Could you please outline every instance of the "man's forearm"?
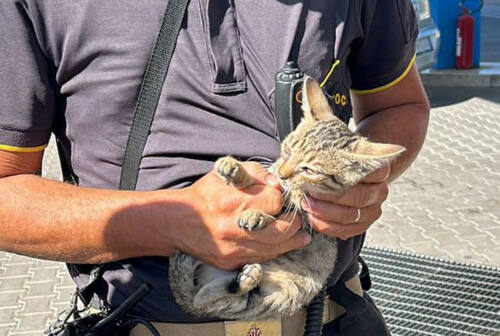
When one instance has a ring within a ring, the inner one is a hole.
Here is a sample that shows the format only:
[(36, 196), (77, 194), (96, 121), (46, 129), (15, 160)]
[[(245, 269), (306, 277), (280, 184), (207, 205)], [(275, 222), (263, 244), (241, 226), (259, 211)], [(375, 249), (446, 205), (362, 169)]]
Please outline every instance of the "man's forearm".
[(429, 116), (429, 108), (426, 102), (420, 103), (413, 103), (389, 108), (372, 114), (359, 122), (357, 131), (373, 141), (388, 143), (400, 144), (406, 148), (406, 151), (391, 164), (391, 172), (389, 177), (389, 181), (393, 181), (405, 171), (415, 159), (421, 148), (425, 139)]
[[(180, 212), (173, 199), (182, 191), (163, 191), (160, 198), (158, 192), (136, 192), (88, 189), (48, 180), (32, 175), (18, 175), (0, 179), (0, 250), (46, 259), (77, 263), (98, 263), (133, 257), (149, 255), (168, 255), (174, 252), (174, 247), (169, 245), (163, 236), (158, 234), (158, 224), (163, 222), (167, 231), (169, 225), (166, 221), (175, 211)], [(165, 215), (170, 212), (170, 216)]]

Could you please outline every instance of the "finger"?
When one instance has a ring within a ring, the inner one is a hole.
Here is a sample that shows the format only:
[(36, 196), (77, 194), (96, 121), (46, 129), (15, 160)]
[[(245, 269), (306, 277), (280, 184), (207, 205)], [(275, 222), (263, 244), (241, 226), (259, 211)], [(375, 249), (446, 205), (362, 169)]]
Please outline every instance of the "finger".
[(283, 204), (283, 194), (279, 189), (275, 188), (265, 185), (257, 184), (259, 185), (252, 185), (246, 188), (244, 192), (248, 198), (247, 197), (248, 202), (245, 208), (256, 208), (261, 210), (268, 214), (273, 215), (277, 215), (282, 212)]
[(316, 218), (310, 218), (309, 222), (311, 226), (316, 231), (329, 236), (344, 239), (344, 240), (361, 234), (367, 231), (371, 224), (366, 222), (361, 222), (353, 224), (343, 224), (331, 222), (327, 222)]
[(359, 184), (349, 189), (341, 195), (330, 193), (326, 193), (310, 192), (309, 195), (314, 199), (335, 203), (337, 204), (355, 208), (362, 208), (383, 203), (386, 199), (388, 195), (388, 186), (386, 182), (379, 183)]
[(244, 162), (242, 164), (254, 181), (254, 183), (265, 184), (275, 188), (279, 188), (280, 186), (279, 180), (267, 171), (267, 168), (260, 164), (256, 162)]
[(292, 220), (284, 220), (283, 215), (279, 219), (269, 224), (263, 229), (258, 231), (254, 231), (248, 232), (248, 236), (254, 241), (269, 244), (273, 244), (285, 241), (291, 239), (297, 232), (301, 227), (301, 221), (300, 216)]
[(375, 171), (366, 176), (361, 182), (362, 183), (378, 183), (383, 182), (387, 180), (390, 174), (390, 164), (385, 162), (382, 166)]
[(244, 254), (240, 256), (235, 256), (231, 258), (231, 261), (236, 261), (244, 259), (248, 264), (248, 260), (253, 260), (254, 262), (272, 259), (287, 252), (305, 247), (312, 241), (312, 237), (307, 233), (302, 231), (298, 231), (289, 239), (278, 242), (275, 241), (267, 243), (246, 241), (243, 245), (245, 246), (240, 246), (241, 250)]
[(291, 214), (285, 214), (278, 217), (278, 219), (275, 223), (277, 228), (275, 235), (272, 239), (276, 242), (286, 241), (295, 235), (302, 227), (302, 217), (299, 215), (292, 216)]
[(340, 223), (341, 224), (347, 224), (356, 222), (358, 215), (358, 208), (350, 207), (337, 204), (330, 202), (323, 201), (310, 198), (308, 204), (303, 206), (305, 211), (310, 214), (316, 218), (324, 221)]
[[(365, 208), (359, 209), (355, 209), (354, 216), (355, 217), (351, 217), (350, 221), (342, 223), (343, 222), (335, 222), (338, 224), (348, 225), (352, 225), (360, 223), (370, 223), (370, 224), (374, 222), (380, 218), (382, 214), (382, 209), (380, 204), (376, 204), (378, 205), (370, 206)], [(318, 217), (312, 216), (313, 217), (319, 219)]]
[(356, 222), (346, 224), (337, 222), (327, 221), (311, 215), (308, 216), (308, 223), (317, 231), (330, 236), (333, 236), (345, 239), (364, 233), (370, 226), (374, 222), (379, 219), (382, 213), (381, 207), (377, 205), (366, 208), (360, 210), (360, 216), (358, 221)]

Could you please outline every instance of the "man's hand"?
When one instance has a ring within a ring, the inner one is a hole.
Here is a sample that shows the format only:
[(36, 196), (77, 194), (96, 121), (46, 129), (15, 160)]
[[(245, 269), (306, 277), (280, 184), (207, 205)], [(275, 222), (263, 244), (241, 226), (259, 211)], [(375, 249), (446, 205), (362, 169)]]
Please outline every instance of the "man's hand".
[(237, 268), (245, 264), (262, 262), (276, 257), (286, 252), (306, 246), (310, 240), (310, 236), (304, 232), (297, 232), (301, 226), (299, 217), (290, 223), (283, 218), (279, 218), (262, 230), (250, 232), (237, 227), (237, 216), (247, 208), (256, 208), (272, 215), (280, 214), (282, 207), (282, 197), (278, 181), (271, 175), (267, 173), (261, 165), (254, 163), (242, 163), (253, 179), (255, 183), (242, 190), (226, 184), (212, 171), (185, 190), (189, 193), (189, 203), (195, 211), (184, 217), (184, 221), (175, 232), (167, 232), (175, 237), (173, 243), (176, 248), (192, 255), (203, 261), (218, 267), (229, 270)]
[(388, 195), (388, 184), (387, 180), (390, 173), (390, 168), (387, 163), (380, 168), (366, 177), (357, 185), (351, 188), (341, 195), (330, 193), (321, 193), (311, 192), (308, 198), (309, 202), (303, 202), (303, 206), (309, 214), (309, 223), (315, 230), (329, 236), (337, 237), (344, 240), (361, 234), (367, 231), (370, 226), (374, 222), (381, 216), (382, 212), (381, 208)]

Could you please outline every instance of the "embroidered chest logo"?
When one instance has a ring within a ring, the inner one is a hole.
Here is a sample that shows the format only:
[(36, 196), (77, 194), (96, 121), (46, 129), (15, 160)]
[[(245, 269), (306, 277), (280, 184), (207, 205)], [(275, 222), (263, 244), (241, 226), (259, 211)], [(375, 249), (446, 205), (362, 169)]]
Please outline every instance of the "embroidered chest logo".
[(346, 106), (348, 102), (348, 99), (346, 95), (338, 93), (337, 93), (332, 96), (332, 99), (336, 105)]
[(259, 328), (254, 325), (254, 327), (253, 325), (249, 331), (248, 330), (247, 336), (263, 336), (262, 332)]

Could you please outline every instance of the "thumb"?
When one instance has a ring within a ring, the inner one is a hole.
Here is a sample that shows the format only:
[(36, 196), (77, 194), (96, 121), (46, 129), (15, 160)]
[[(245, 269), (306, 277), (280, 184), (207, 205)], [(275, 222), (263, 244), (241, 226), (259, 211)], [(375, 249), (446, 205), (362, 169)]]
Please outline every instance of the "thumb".
[(268, 172), (267, 168), (260, 164), (256, 162), (244, 162), (242, 164), (254, 181), (254, 183), (263, 184), (276, 188), (279, 188), (280, 186), (279, 180), (274, 176)]
[(388, 178), (390, 176), (391, 168), (389, 163), (384, 163), (383, 165), (376, 170), (365, 177), (362, 181), (362, 183), (378, 183), (385, 182)]

